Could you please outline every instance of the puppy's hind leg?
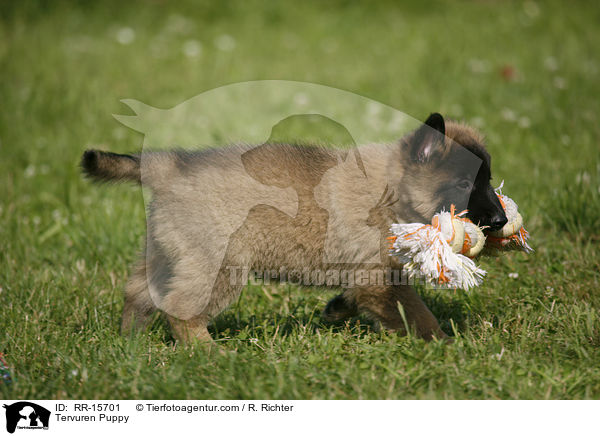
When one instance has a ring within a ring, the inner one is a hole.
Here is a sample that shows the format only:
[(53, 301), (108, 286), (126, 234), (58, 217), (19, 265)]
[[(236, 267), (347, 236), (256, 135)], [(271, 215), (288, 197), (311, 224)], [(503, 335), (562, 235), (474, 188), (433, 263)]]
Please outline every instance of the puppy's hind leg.
[(204, 316), (198, 316), (188, 320), (182, 320), (173, 316), (167, 315), (170, 324), (174, 335), (178, 340), (185, 344), (190, 344), (195, 342), (207, 345), (213, 345), (213, 340), (207, 328), (208, 322), (208, 318)]
[(190, 274), (179, 273), (176, 280), (171, 281), (175, 286), (164, 299), (161, 308), (166, 313), (175, 338), (184, 344), (198, 343), (208, 345), (215, 345), (207, 328), (208, 323), (230, 304), (233, 300), (239, 296), (243, 287), (236, 283), (232, 284), (229, 271), (224, 266), (219, 272), (212, 289), (207, 290), (194, 286), (196, 271), (189, 271), (189, 267), (183, 269)]
[(128, 334), (133, 330), (140, 330), (146, 328), (150, 319), (157, 308), (152, 300), (148, 289), (146, 273), (146, 264), (145, 259), (140, 259), (136, 265), (130, 277), (125, 290), (125, 300), (121, 322), (121, 334)]

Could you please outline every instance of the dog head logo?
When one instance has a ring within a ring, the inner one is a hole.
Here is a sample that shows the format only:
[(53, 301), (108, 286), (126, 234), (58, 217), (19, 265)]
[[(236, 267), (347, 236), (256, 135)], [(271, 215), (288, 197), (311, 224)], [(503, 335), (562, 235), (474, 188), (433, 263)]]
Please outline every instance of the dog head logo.
[(43, 407), (31, 402), (22, 401), (8, 405), (4, 405), (6, 417), (6, 428), (9, 433), (14, 433), (16, 429), (48, 429), (51, 412)]

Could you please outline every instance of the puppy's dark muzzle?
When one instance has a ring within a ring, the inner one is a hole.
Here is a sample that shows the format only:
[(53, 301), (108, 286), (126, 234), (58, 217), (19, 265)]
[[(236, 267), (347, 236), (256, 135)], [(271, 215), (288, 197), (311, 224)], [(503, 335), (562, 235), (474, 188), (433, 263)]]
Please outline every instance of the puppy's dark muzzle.
[(508, 221), (504, 209), (492, 187), (490, 186), (483, 192), (479, 191), (472, 195), (469, 202), (469, 211), (467, 215), (474, 223), (481, 227), (485, 227), (486, 232), (500, 230)]
[(489, 222), (488, 227), (489, 232), (490, 231), (494, 231), (499, 230), (509, 221), (504, 213), (501, 215), (494, 216)]

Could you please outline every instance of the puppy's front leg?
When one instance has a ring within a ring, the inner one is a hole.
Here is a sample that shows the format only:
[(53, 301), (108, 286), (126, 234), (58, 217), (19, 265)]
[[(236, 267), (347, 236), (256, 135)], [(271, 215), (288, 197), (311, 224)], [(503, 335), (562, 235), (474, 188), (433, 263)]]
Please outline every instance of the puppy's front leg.
[(329, 301), (323, 312), (322, 317), (325, 322), (339, 322), (358, 315), (358, 308), (354, 301), (347, 299), (344, 294), (340, 294)]
[(128, 334), (133, 330), (141, 330), (147, 327), (151, 319), (151, 315), (155, 312), (156, 307), (150, 295), (147, 284), (146, 267), (146, 263), (145, 259), (140, 259), (137, 263), (126, 286), (125, 293), (125, 301), (122, 314), (121, 329), (121, 334)]
[(354, 289), (350, 291), (354, 300), (360, 311), (364, 311), (380, 322), (385, 328), (406, 334), (406, 330), (404, 320), (398, 308), (398, 302), (403, 306), (407, 324), (415, 331), (418, 336), (426, 340), (430, 340), (434, 338), (446, 338), (447, 336), (440, 328), (439, 323), (420, 297), (411, 286), (373, 286)]

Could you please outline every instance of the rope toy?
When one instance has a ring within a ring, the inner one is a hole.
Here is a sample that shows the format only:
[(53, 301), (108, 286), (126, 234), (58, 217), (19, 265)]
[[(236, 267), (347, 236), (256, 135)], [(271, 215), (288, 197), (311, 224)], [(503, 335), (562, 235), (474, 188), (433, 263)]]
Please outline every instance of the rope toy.
[(486, 272), (477, 266), (473, 260), (486, 246), (498, 250), (520, 249), (526, 252), (533, 251), (527, 242), (528, 233), (523, 227), (523, 220), (514, 201), (501, 193), (503, 182), (495, 191), (505, 211), (508, 221), (501, 229), (490, 233), (488, 237), (484, 235), (483, 230), (465, 217), (467, 210), (457, 213), (453, 204), (449, 212), (443, 211), (434, 215), (431, 224), (414, 223), (404, 224), (393, 224), (390, 229), (393, 235), (388, 238), (390, 242), (390, 255), (398, 257), (410, 277), (419, 276), (423, 277), (431, 284), (444, 287), (469, 289), (480, 285)]
[(497, 231), (491, 232), (487, 239), (489, 246), (496, 249), (502, 249), (509, 250), (511, 249), (522, 250), (528, 253), (534, 250), (527, 244), (528, 233), (523, 226), (523, 218), (518, 212), (518, 208), (515, 202), (507, 196), (502, 194), (501, 190), (504, 183), (503, 181), (495, 191), (498, 196), (501, 204), (505, 211), (508, 221), (506, 225), (501, 229)]

